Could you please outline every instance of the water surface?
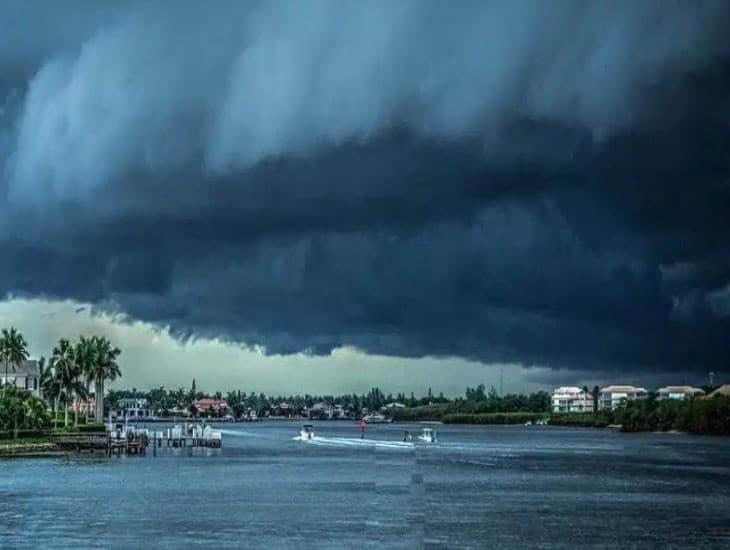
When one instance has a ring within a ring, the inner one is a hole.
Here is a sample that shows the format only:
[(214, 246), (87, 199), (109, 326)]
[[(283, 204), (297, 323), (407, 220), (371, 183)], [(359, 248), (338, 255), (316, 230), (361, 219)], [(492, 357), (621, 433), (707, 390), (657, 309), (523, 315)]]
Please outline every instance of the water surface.
[(417, 425), (371, 425), (364, 443), (355, 424), (347, 422), (315, 422), (315, 442), (296, 441), (300, 423), (264, 422), (255, 424), (224, 424), (224, 449), (163, 449), (156, 457), (19, 459), (0, 460), (0, 547), (78, 547), (207, 546), (293, 548), (433, 547), (478, 548), (730, 547), (730, 439), (671, 434), (625, 434), (604, 430), (545, 427), (438, 427), (439, 442), (433, 446), (403, 445), (404, 429), (418, 430)]

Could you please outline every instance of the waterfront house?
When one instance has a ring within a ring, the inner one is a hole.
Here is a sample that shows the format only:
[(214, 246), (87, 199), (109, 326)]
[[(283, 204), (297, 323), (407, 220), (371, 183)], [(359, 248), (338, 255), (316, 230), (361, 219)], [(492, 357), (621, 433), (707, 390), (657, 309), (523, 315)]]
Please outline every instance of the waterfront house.
[(227, 413), (229, 407), (226, 400), (210, 398), (204, 398), (195, 401), (193, 404), (197, 410), (199, 415), (212, 415), (219, 416)]
[(648, 394), (647, 390), (641, 387), (637, 387), (630, 385), (611, 385), (600, 390), (599, 403), (599, 409), (604, 410), (615, 410), (622, 402), (646, 398)]
[(551, 397), (552, 409), (555, 413), (572, 413), (593, 412), (593, 397), (590, 392), (586, 392), (583, 388), (566, 386), (567, 387), (559, 387), (554, 390)]
[(281, 402), (275, 405), (271, 408), (271, 412), (272, 416), (278, 416), (290, 418), (294, 412), (294, 407), (285, 401), (281, 401)]
[(663, 400), (669, 399), (682, 400), (697, 396), (701, 396), (705, 394), (704, 390), (690, 386), (667, 386), (659, 389), (658, 392), (658, 399)]
[(5, 372), (4, 365), (1, 366), (2, 372), (0, 372), (0, 381), (3, 385), (7, 383), (14, 385), (18, 388), (26, 390), (36, 397), (40, 397), (40, 373), (38, 361), (34, 360), (25, 360), (14, 368), (11, 364), (8, 368), (7, 381), (5, 378)]
[(118, 418), (139, 419), (148, 418), (152, 416), (152, 412), (148, 407), (148, 402), (146, 398), (124, 398), (118, 400), (114, 416)]

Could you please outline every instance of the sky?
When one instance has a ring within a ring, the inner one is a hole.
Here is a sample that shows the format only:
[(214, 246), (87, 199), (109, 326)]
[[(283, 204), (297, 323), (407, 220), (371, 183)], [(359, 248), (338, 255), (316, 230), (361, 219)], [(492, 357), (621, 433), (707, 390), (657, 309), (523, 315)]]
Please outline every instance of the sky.
[(48, 354), (56, 337), (92, 330), (112, 335), (123, 349), (124, 385), (188, 385), (193, 375), (211, 390), (239, 383), (276, 393), (306, 384), (309, 391), (351, 391), (378, 385), (390, 391), (433, 389), (453, 394), (478, 381), (495, 384), (501, 367), (514, 391), (571, 381), (704, 382), (709, 371), (730, 379), (730, 79), (729, 4), (725, 1), (581, 1), (377, 2), (125, 2), (112, 4), (71, 1), (62, 4), (6, 1), (0, 7), (0, 292), (1, 322), (27, 331), (35, 355)]

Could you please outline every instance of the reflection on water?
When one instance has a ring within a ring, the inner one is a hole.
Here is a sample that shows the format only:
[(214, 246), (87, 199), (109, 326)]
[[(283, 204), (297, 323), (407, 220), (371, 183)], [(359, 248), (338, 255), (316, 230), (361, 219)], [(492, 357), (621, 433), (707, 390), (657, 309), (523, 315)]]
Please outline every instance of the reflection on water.
[(534, 427), (438, 427), (439, 443), (425, 446), (403, 441), (404, 430), (418, 431), (417, 425), (372, 425), (363, 441), (354, 423), (315, 423), (315, 440), (298, 441), (299, 423), (270, 422), (224, 426), (224, 449), (158, 449), (158, 456), (109, 458), (88, 456), (46, 459), (17, 459), (0, 461), (0, 547), (126, 547), (210, 544), (234, 547), (338, 548), (389, 547), (486, 547), (515, 548), (693, 546), (717, 547), (730, 546), (730, 439), (655, 434), (627, 435), (609, 431)]

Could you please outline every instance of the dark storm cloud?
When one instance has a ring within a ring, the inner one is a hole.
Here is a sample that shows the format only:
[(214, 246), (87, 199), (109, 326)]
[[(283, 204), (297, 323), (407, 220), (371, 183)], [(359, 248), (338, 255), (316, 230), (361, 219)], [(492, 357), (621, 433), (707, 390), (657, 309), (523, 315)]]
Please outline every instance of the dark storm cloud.
[(9, 6), (0, 57), (2, 101), (0, 145), (4, 160), (0, 214), (0, 291), (80, 300), (170, 327), (179, 336), (219, 336), (280, 352), (326, 353), (336, 346), (353, 345), (370, 352), (409, 356), (444, 355), (582, 369), (722, 370), (730, 359), (730, 221), (729, 145), (730, 48), (725, 37), (730, 11), (725, 2), (654, 2), (594, 3), (568, 2), (463, 2), (449, 10), (443, 3), (223, 3), (129, 3), (121, 7), (51, 13)]

